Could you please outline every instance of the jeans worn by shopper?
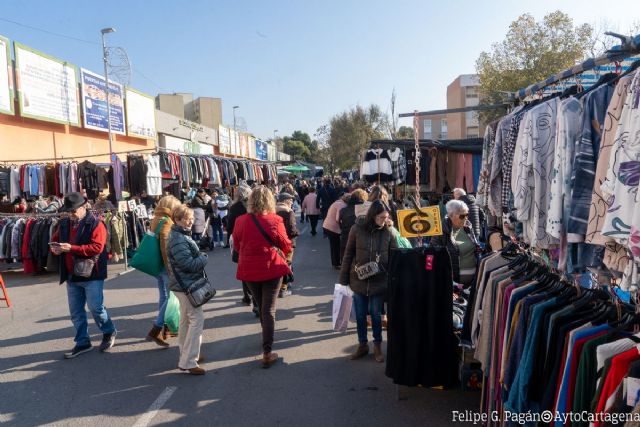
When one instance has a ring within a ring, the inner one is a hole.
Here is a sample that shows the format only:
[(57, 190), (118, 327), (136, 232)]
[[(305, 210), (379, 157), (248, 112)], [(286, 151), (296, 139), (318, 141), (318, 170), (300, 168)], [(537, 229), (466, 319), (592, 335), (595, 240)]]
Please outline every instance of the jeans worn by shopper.
[(103, 302), (104, 298), (103, 293), (104, 280), (97, 280), (82, 282), (72, 282), (70, 277), (67, 282), (67, 291), (69, 308), (72, 322), (76, 330), (76, 335), (74, 340), (77, 346), (89, 345), (91, 343), (88, 329), (87, 315), (85, 309), (85, 304), (87, 305), (98, 327), (103, 334), (111, 334), (117, 330), (108, 314)]
[(223, 229), (221, 223), (220, 225), (212, 226), (212, 241), (216, 243), (220, 242), (221, 244), (224, 240), (224, 234)]
[(367, 314), (370, 314), (371, 319), (374, 343), (378, 343), (382, 342), (382, 320), (381, 316), (384, 299), (384, 295), (383, 294), (371, 296), (366, 296), (358, 293), (354, 293), (353, 299), (356, 315), (358, 338), (359, 343), (363, 344), (368, 342), (367, 335)]
[(262, 282), (246, 282), (260, 310), (260, 319), (262, 328), (263, 350), (264, 353), (271, 353), (274, 340), (275, 319), (276, 305), (277, 297), (281, 286), (282, 278), (278, 278)]
[(157, 317), (154, 323), (155, 326), (162, 328), (164, 325), (165, 312), (169, 297), (168, 280), (168, 274), (165, 268), (160, 274), (159, 274), (157, 278), (157, 282), (159, 294), (159, 312)]

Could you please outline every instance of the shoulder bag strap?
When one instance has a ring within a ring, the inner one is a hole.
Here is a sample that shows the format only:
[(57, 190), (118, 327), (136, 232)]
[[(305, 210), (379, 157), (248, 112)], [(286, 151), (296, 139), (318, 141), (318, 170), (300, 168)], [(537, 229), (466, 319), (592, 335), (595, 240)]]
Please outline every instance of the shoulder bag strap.
[(265, 239), (276, 251), (286, 262), (286, 258), (280, 249), (276, 245), (268, 234), (261, 225), (254, 214), (250, 214), (251, 217), (256, 226)]
[(162, 218), (158, 224), (154, 232), (154, 235), (157, 236), (161, 228), (164, 224), (166, 221), (168, 217), (166, 216)]

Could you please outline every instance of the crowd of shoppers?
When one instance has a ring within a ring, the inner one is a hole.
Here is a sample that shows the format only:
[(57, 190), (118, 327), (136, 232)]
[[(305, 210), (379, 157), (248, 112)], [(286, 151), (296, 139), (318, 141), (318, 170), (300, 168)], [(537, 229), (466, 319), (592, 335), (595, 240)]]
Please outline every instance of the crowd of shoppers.
[[(198, 243), (209, 223), (211, 241), (209, 249), (224, 244), (224, 227), (227, 232), (226, 246), (233, 249), (232, 261), (237, 262), (236, 277), (242, 284), (243, 294), (242, 302), (252, 306), (262, 328), (262, 366), (267, 369), (279, 359), (273, 350), (277, 299), (291, 294), (290, 287), (293, 280), (293, 258), (299, 231), (294, 207), (300, 205), (300, 222), (310, 222), (310, 235), (316, 236), (318, 221), (322, 218), (322, 229), (329, 242), (331, 266), (339, 271), (338, 283), (351, 287), (356, 317), (358, 344), (350, 359), (360, 359), (369, 353), (368, 327), (372, 328), (374, 360), (383, 363), (382, 340), (390, 251), (398, 246), (394, 225), (397, 220), (397, 206), (384, 187), (376, 185), (367, 189), (355, 186), (348, 191), (340, 181), (325, 180), (315, 186), (301, 180), (295, 185), (287, 183), (275, 191), (266, 186), (249, 187), (245, 182), (236, 188), (234, 200), (230, 203), (228, 197), (215, 191), (198, 190), (186, 205), (172, 195), (153, 202), (154, 211), (149, 227), (156, 232), (164, 267), (157, 276), (158, 313), (145, 339), (165, 348), (171, 344), (163, 337), (165, 314), (171, 291), (179, 301), (180, 309), (178, 368), (193, 375), (203, 375), (201, 348), (204, 320), (202, 307), (194, 307), (184, 291), (203, 277), (208, 258)], [(63, 203), (51, 200), (38, 209), (58, 209), (65, 214), (52, 238), (51, 251), (60, 257), (60, 283), (66, 283), (71, 320), (76, 330), (75, 347), (65, 354), (65, 358), (73, 358), (92, 349), (85, 310), (86, 304), (103, 336), (99, 349), (106, 352), (114, 345), (117, 330), (104, 305), (103, 287), (106, 276), (106, 227), (88, 209), (88, 201), (80, 192), (66, 195)], [(453, 280), (467, 287), (474, 281), (481, 247), (478, 238), (483, 226), (484, 217), (471, 196), (455, 188), (452, 201), (447, 202), (442, 235), (433, 237), (428, 244), (446, 247), (451, 257)], [(98, 197), (95, 207), (109, 209), (108, 200)], [(374, 274), (365, 272), (373, 266)]]

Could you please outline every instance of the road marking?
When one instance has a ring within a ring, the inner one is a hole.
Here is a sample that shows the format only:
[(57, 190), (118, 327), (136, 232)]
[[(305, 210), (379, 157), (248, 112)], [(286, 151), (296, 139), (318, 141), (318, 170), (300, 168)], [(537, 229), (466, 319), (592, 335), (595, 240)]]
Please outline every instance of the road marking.
[(178, 387), (172, 386), (170, 387), (166, 387), (164, 391), (160, 395), (151, 405), (147, 410), (138, 420), (133, 427), (145, 427), (149, 425), (152, 420), (157, 414), (162, 407), (169, 399)]

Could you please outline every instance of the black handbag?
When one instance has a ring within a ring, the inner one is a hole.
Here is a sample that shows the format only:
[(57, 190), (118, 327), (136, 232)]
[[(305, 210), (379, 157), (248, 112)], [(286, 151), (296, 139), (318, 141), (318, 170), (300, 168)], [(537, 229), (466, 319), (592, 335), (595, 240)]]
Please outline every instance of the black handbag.
[(211, 282), (209, 282), (206, 272), (203, 269), (203, 276), (195, 281), (188, 287), (185, 286), (173, 265), (173, 260), (169, 255), (169, 264), (178, 283), (184, 292), (193, 307), (199, 307), (205, 304), (216, 295), (216, 290)]
[[(267, 241), (285, 261), (288, 265), (288, 261), (285, 256), (280, 249), (275, 244), (271, 238), (262, 227), (255, 216), (252, 214), (250, 215), (256, 226), (263, 236)], [(290, 283), (294, 282), (294, 277), (292, 273), (283, 276), (283, 283)]]

